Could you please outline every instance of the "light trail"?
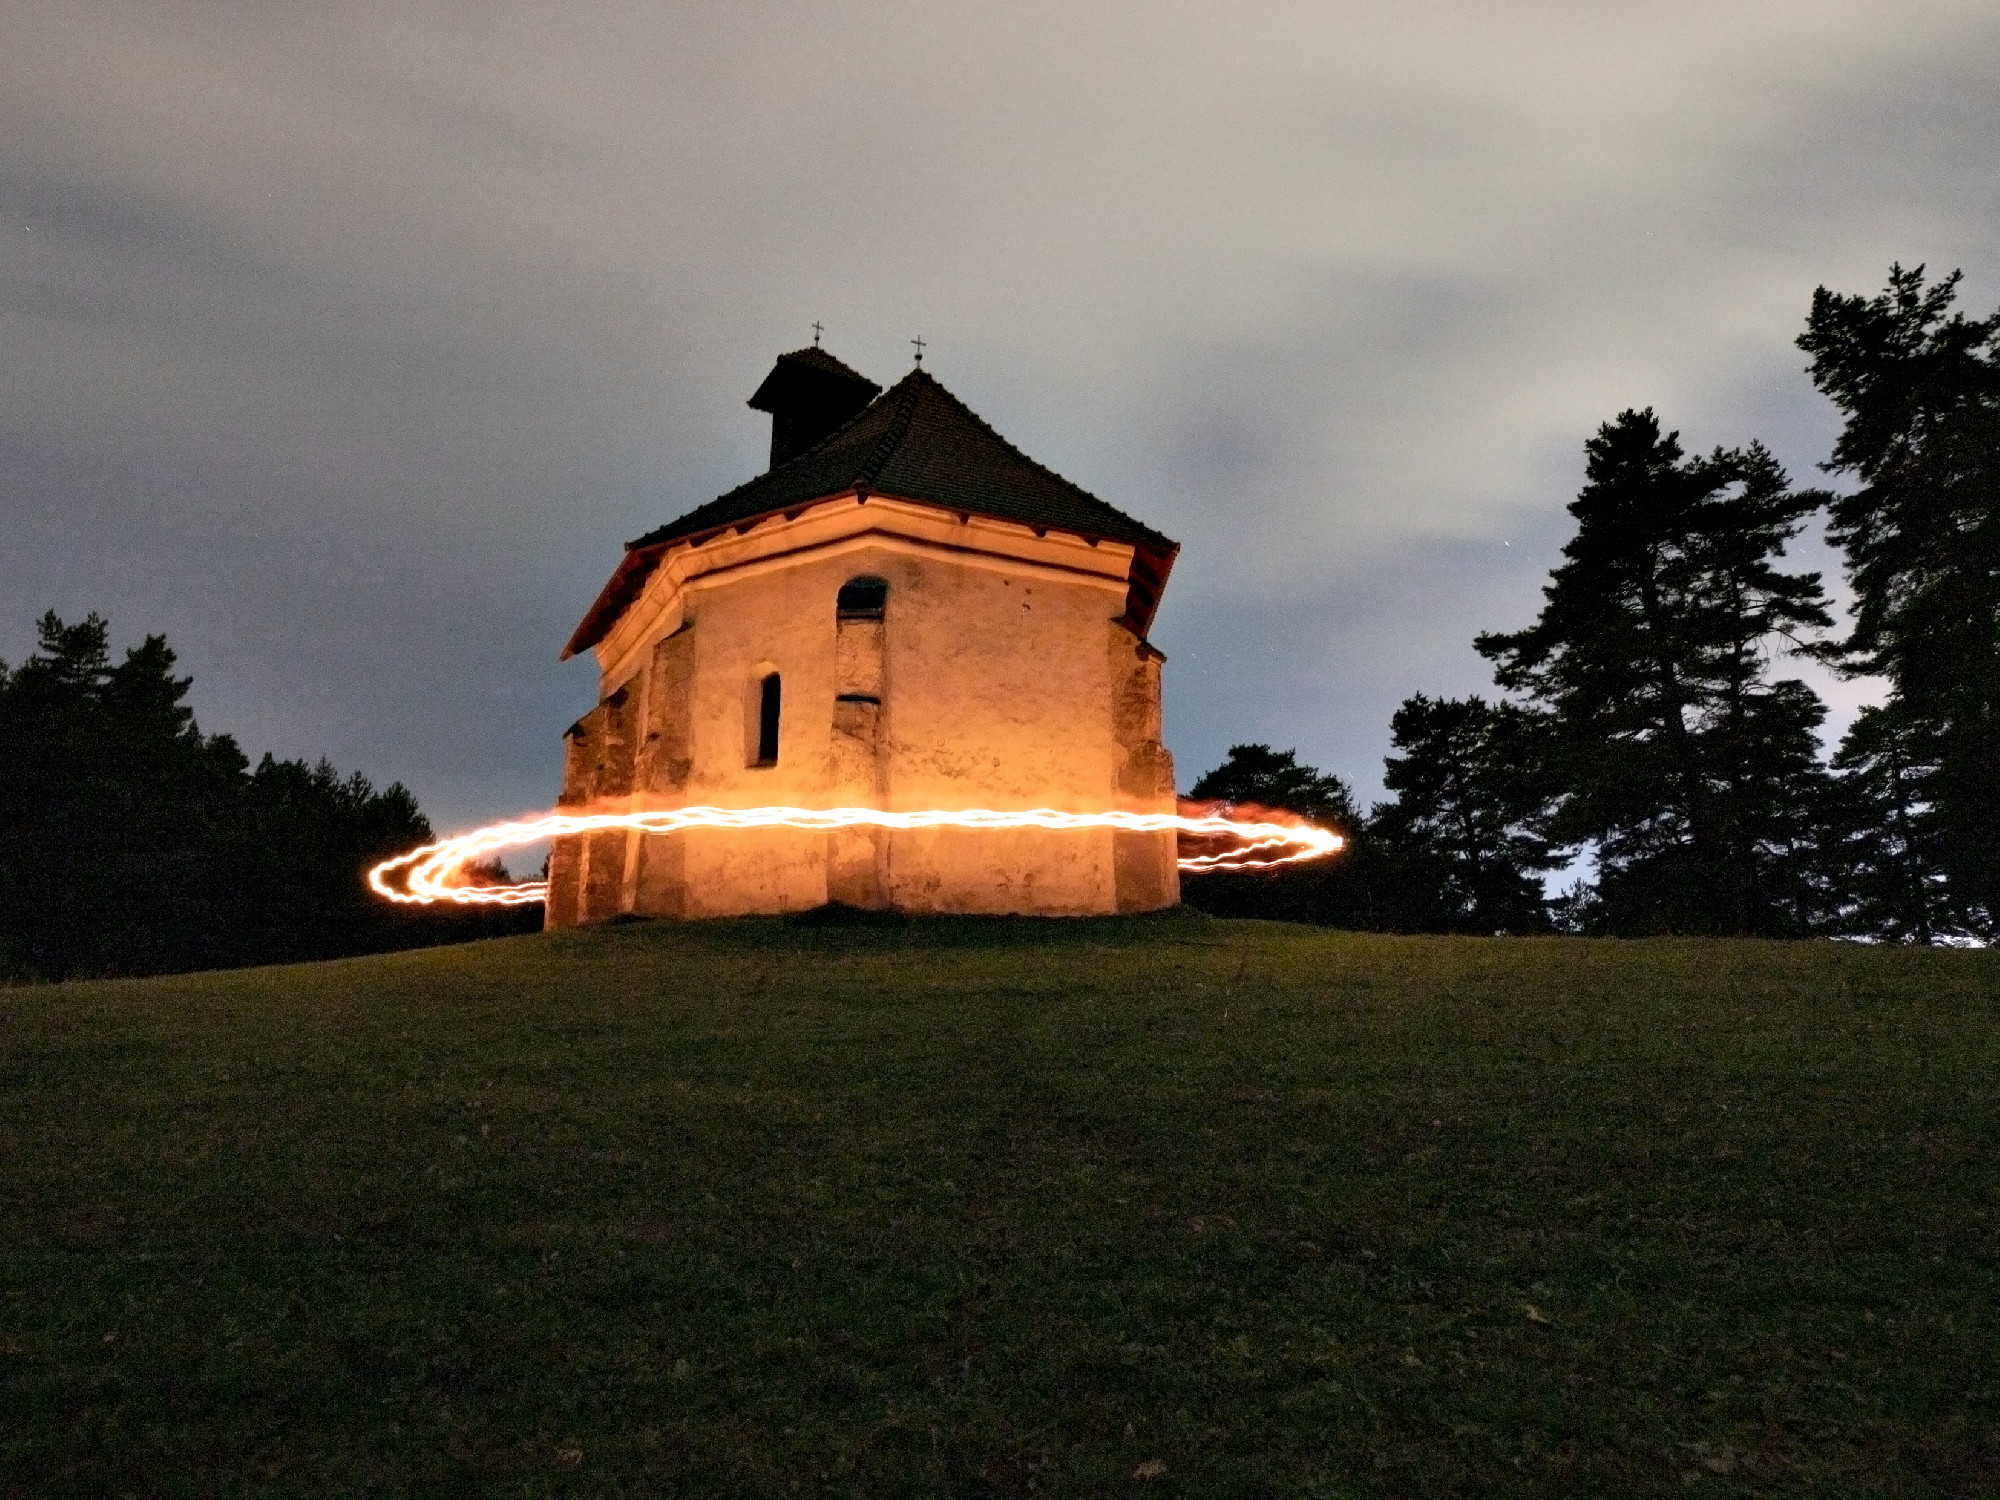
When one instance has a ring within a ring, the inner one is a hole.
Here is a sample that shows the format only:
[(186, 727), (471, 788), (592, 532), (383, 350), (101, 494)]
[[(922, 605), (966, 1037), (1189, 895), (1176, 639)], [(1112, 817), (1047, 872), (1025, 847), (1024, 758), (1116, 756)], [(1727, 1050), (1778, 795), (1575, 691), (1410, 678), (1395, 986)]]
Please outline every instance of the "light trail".
[(698, 806), (667, 810), (555, 814), (495, 824), (417, 848), (375, 865), (368, 873), (368, 884), (378, 895), (405, 904), (522, 905), (545, 901), (548, 886), (542, 880), (503, 885), (462, 884), (466, 865), (506, 850), (582, 834), (635, 829), (647, 834), (668, 834), (694, 829), (743, 830), (789, 828), (812, 831), (850, 828), (1074, 831), (1105, 828), (1133, 832), (1172, 832), (1199, 839), (1230, 840), (1229, 848), (1179, 858), (1183, 873), (1261, 869), (1330, 855), (1345, 846), (1341, 835), (1260, 808), (1261, 819), (1237, 818), (1210, 811), (1195, 816), (1114, 811), (1078, 814), (1041, 809), (1013, 812), (983, 810), (892, 812), (854, 807), (819, 810), (779, 807), (732, 809)]

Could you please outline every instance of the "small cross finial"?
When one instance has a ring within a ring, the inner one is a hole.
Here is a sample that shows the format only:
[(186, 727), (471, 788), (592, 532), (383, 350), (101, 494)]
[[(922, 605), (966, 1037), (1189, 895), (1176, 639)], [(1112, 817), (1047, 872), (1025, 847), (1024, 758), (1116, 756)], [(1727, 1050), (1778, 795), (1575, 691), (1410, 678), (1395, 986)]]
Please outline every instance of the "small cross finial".
[(920, 335), (909, 341), (915, 346), (916, 353), (915, 360), (917, 365), (921, 366), (926, 342)]
[(822, 325), (817, 319), (812, 325), (814, 336), (813, 347), (817, 348), (821, 345)]

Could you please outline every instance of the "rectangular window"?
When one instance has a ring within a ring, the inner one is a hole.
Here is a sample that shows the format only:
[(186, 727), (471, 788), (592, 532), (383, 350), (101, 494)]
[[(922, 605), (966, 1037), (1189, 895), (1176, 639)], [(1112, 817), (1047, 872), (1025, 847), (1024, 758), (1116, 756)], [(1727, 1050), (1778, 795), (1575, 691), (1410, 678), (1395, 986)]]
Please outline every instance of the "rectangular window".
[(779, 673), (771, 673), (762, 678), (759, 715), (759, 728), (757, 766), (775, 765), (778, 758), (781, 699), (781, 685)]
[(885, 616), (887, 581), (877, 577), (866, 575), (849, 580), (837, 593), (837, 620), (880, 620)]

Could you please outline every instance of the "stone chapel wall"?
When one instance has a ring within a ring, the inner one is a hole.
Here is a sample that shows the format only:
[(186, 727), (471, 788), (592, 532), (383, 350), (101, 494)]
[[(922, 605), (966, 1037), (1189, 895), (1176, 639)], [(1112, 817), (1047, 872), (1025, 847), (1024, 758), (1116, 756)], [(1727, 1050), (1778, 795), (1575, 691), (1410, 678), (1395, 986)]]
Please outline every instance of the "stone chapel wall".
[[(1173, 811), (1173, 765), (1160, 740), (1160, 654), (1117, 623), (1123, 588), (1102, 580), (882, 542), (697, 580), (661, 618), (676, 627), (646, 650), (642, 666), (569, 734), (563, 805), (868, 806), (894, 810), (966, 808)], [(842, 830), (831, 832), (776, 829), (749, 833), (702, 829), (668, 836), (618, 832), (559, 842), (552, 854), (548, 926), (601, 921), (622, 911), (673, 918), (797, 910), (830, 901), (924, 912), (1090, 914), (1156, 909), (1178, 901), (1173, 836), (1093, 831)], [(774, 672), (782, 683), (778, 758), (757, 763), (759, 684)], [(882, 618), (837, 618), (840, 587), (862, 575), (888, 583)]]
[[(1110, 626), (1108, 656), (1115, 740), (1122, 753), (1117, 772), (1117, 806), (1130, 811), (1171, 813), (1176, 807), (1173, 761), (1161, 738), (1161, 653), (1116, 622)], [(1180, 898), (1177, 839), (1173, 833), (1146, 834), (1121, 832), (1113, 834), (1117, 908), (1121, 913), (1155, 910), (1177, 905)]]
[[(642, 803), (667, 806), (683, 804), (692, 766), (692, 727), (690, 709), (695, 663), (695, 642), (693, 622), (687, 622), (654, 646), (644, 676), (643, 734), (636, 746), (635, 788)], [(634, 880), (625, 908), (642, 914), (676, 918), (689, 914), (683, 837), (671, 835), (642, 835), (630, 834), (634, 847)]]

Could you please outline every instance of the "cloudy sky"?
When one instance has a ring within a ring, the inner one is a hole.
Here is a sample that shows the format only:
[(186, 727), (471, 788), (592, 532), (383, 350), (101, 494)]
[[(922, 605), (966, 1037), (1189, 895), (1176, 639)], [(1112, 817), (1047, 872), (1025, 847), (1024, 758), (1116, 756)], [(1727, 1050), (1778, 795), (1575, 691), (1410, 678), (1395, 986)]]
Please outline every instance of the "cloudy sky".
[(594, 698), (591, 666), (555, 655), (627, 540), (762, 469), (769, 425), (743, 405), (775, 354), (811, 337), (885, 384), (905, 371), (918, 333), (934, 374), (1033, 456), (1185, 543), (1155, 634), (1169, 655), (1167, 724), (1185, 784), (1243, 738), (1289, 746), (1373, 794), (1397, 701), (1486, 685), (1471, 635), (1526, 623), (1564, 536), (1586, 436), (1624, 406), (1653, 405), (1693, 448), (1763, 439), (1806, 481), (1835, 431), (1792, 346), (1815, 285), (1875, 291), (1893, 260), (1965, 267), (1972, 310), (2000, 304), (2000, 7), (1980, 3), (1130, 3), (886, 4), (142, 3), (0, 0), (0, 658), (20, 660), (41, 610), (107, 613), (120, 643), (164, 631), (192, 674), (203, 727), (409, 785), (445, 828), (548, 804), (558, 783), (560, 730)]

